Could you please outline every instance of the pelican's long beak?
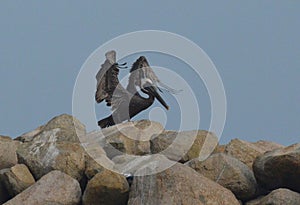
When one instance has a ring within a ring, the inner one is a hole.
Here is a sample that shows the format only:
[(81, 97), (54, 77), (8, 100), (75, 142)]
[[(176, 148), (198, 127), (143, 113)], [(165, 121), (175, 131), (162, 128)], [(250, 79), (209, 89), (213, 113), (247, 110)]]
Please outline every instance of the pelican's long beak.
[(148, 90), (163, 106), (168, 110), (169, 110), (169, 107), (159, 94), (160, 93), (158, 93), (156, 88), (152, 86), (149, 86), (144, 89)]

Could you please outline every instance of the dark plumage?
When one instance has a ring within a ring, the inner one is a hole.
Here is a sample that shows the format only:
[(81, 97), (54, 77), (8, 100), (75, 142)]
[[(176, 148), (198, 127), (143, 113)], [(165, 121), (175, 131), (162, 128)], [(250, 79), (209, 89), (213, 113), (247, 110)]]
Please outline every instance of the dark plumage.
[[(97, 82), (97, 89), (95, 97), (97, 103), (101, 103), (104, 99), (107, 105), (112, 107), (112, 115), (99, 121), (98, 120), (98, 125), (102, 128), (114, 125), (130, 119), (137, 114), (151, 106), (156, 98), (167, 110), (169, 108), (165, 101), (161, 97), (158, 92), (158, 84), (161, 83), (149, 65), (146, 58), (143, 56), (139, 57), (133, 65), (130, 71), (129, 82), (126, 90), (119, 82), (118, 76), (120, 65), (116, 61), (116, 51), (110, 51), (106, 53), (106, 60), (99, 71), (96, 76)], [(143, 97), (137, 92), (136, 85), (140, 88), (142, 92), (148, 95), (148, 98)]]

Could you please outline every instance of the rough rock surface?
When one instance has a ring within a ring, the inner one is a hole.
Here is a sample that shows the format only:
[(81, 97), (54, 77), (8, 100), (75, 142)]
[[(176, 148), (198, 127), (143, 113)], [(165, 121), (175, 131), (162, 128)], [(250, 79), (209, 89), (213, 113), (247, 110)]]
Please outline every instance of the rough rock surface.
[(112, 159), (115, 164), (115, 170), (118, 170), (119, 173), (128, 174), (137, 176), (144, 175), (144, 172), (146, 169), (147, 173), (145, 174), (150, 175), (155, 174), (159, 172), (163, 171), (169, 168), (175, 164), (176, 162), (170, 160), (163, 155), (157, 154), (153, 154), (155, 155), (137, 156), (127, 155), (123, 155), (117, 156)]
[(1, 136), (0, 134), (0, 170), (2, 169), (11, 167), (17, 164), (17, 154), (16, 156), (17, 143), (10, 138), (11, 137)]
[(168, 204), (197, 205), (215, 204), (232, 205), (239, 205), (239, 203), (233, 194), (228, 190), (216, 183), (204, 177), (192, 169), (182, 164), (176, 163), (174, 166), (166, 170), (155, 175), (148, 175), (135, 177), (132, 185), (128, 204), (132, 205), (149, 204), (147, 205)]
[(12, 197), (13, 197), (25, 190), (27, 188), (35, 183), (35, 181), (33, 177), (27, 167), (23, 164), (18, 164), (5, 171), (2, 175), (2, 180), (11, 198)]
[(170, 159), (174, 161), (186, 162), (194, 158), (198, 158), (202, 160), (206, 159), (214, 150), (218, 144), (218, 139), (213, 133), (202, 130), (200, 131), (184, 131), (180, 132), (170, 131), (165, 131), (158, 135), (153, 136), (151, 140), (151, 152), (154, 154), (158, 153), (164, 155)]
[(266, 153), (258, 157), (255, 161), (253, 165), (253, 170), (258, 183), (264, 187), (271, 190), (278, 188), (288, 188), (295, 191), (300, 192), (300, 142), (299, 144), (295, 144), (281, 149), (277, 149)]
[(38, 179), (53, 170), (59, 170), (68, 174), (79, 181), (80, 181), (84, 172), (85, 168), (85, 152), (79, 144), (63, 142), (57, 142), (57, 136), (53, 132), (51, 140), (41, 140), (24, 143), (18, 147), (17, 151), (19, 162), (25, 164), (30, 170), (36, 179)]
[(103, 130), (103, 134), (105, 135), (106, 142), (111, 145), (116, 149), (123, 153), (135, 155), (144, 155), (150, 153), (150, 140), (152, 135), (162, 133), (163, 129), (162, 125), (158, 123), (145, 120), (135, 122), (127, 122), (120, 125), (114, 126)]
[(8, 169), (9, 168), (1, 170), (0, 171), (0, 204), (2, 204), (10, 199), (9, 194), (6, 188), (2, 178), (4, 171), (5, 173)]
[(30, 132), (24, 134), (16, 139), (17, 140), (24, 142), (39, 141), (43, 141), (52, 140), (54, 134), (56, 137), (56, 142), (73, 142), (78, 143), (79, 141), (78, 137), (86, 134), (85, 126), (78, 120), (75, 118), (71, 116), (66, 114), (62, 114), (62, 115), (57, 116), (52, 119), (45, 125), (41, 126)]
[(267, 151), (269, 151), (273, 150), (277, 148), (281, 148), (284, 146), (271, 142), (263, 141), (259, 141), (255, 143), (247, 142), (243, 140), (238, 139), (234, 139), (230, 141), (230, 142), (225, 148), (225, 153), (230, 155), (236, 158), (247, 165), (250, 169), (252, 169), (252, 165), (256, 157), (257, 157), (263, 154)]
[[(235, 139), (228, 144), (218, 146), (218, 138), (208, 131), (187, 131), (181, 132), (167, 131), (158, 123), (145, 120), (133, 122), (128, 122), (86, 134), (84, 125), (70, 115), (63, 114), (52, 119), (47, 123), (13, 140), (8, 137), (0, 136), (0, 204), (38, 204), (48, 205), (77, 204), (126, 204), (129, 196), (129, 204), (208, 204), (240, 204), (233, 194), (234, 193), (241, 203), (268, 204), (298, 204), (299, 180), (299, 144), (284, 148), (283, 146), (272, 142), (260, 141), (253, 143)], [(263, 195), (249, 202), (253, 196), (256, 184), (250, 167), (255, 159), (254, 169), (258, 182), (256, 195)], [(34, 183), (31, 173), (38, 182)], [(185, 164), (181, 164), (176, 161), (185, 162), (190, 161)], [(212, 156), (211, 153), (219, 153)], [(283, 189), (287, 187), (291, 190)]]
[(125, 177), (112, 171), (106, 170), (102, 172), (95, 175), (88, 183), (83, 196), (83, 205), (95, 205), (99, 204), (112, 205), (118, 204), (119, 205), (126, 205), (128, 200), (129, 186), (127, 181)]
[(59, 205), (57, 204), (70, 205), (78, 205), (80, 201), (81, 193), (80, 185), (76, 180), (69, 176), (59, 171), (53, 171), (42, 177), (39, 181), (15, 197), (4, 204), (5, 205), (15, 205), (19, 204), (26, 205), (37, 205), (54, 204)]
[(250, 201), (245, 204), (247, 205), (299, 205), (300, 203), (300, 194), (287, 189), (285, 189), (281, 188), (273, 191), (269, 194), (266, 196)]
[(214, 154), (204, 161), (200, 161), (197, 159), (193, 159), (186, 164), (204, 176), (218, 183), (224, 187), (232, 191), (238, 199), (245, 201), (254, 197), (256, 193), (257, 185), (255, 178), (252, 171), (243, 163), (236, 159), (229, 156), (225, 154)]

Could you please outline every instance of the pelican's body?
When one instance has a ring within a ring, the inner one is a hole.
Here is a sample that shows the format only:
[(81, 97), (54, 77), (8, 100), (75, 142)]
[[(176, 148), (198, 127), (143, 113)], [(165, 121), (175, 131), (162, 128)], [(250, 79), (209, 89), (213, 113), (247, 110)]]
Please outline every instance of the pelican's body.
[[(116, 62), (116, 55), (115, 51), (106, 52), (106, 60), (104, 64), (102, 64), (101, 68), (96, 77), (98, 81), (97, 84), (97, 89), (95, 97), (97, 104), (105, 100), (108, 106), (112, 106), (112, 114), (106, 118), (98, 121), (98, 125), (103, 128), (117, 124), (130, 119), (142, 111), (145, 110), (154, 103), (155, 97), (166, 109), (170, 109), (166, 103), (157, 92), (157, 84), (159, 81), (157, 77), (149, 65), (145, 57), (141, 56), (132, 66), (130, 73), (129, 82), (126, 89), (120, 84), (118, 78), (119, 66)], [(139, 94), (136, 88), (137, 85), (140, 88), (142, 92), (148, 95), (148, 97), (144, 97)]]

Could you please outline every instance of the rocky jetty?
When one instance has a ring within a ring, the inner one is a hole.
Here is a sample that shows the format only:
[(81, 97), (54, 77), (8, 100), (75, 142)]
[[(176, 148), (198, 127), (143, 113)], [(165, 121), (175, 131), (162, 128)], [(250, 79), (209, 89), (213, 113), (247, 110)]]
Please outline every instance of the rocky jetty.
[(179, 132), (166, 130), (158, 123), (146, 120), (125, 123), (90, 133), (86, 133), (85, 126), (72, 116), (64, 114), (52, 119), (47, 123), (14, 139), (6, 136), (0, 136), (0, 204), (13, 205), (123, 205), (171, 205), (175, 204), (188, 205), (208, 205), (212, 204), (233, 205), (258, 205), (269, 204), (300, 205), (300, 144), (295, 144), (287, 147), (271, 142), (264, 141), (248, 142), (238, 139), (234, 139), (226, 145), (218, 145), (218, 138), (214, 133), (202, 130), (185, 131)]

